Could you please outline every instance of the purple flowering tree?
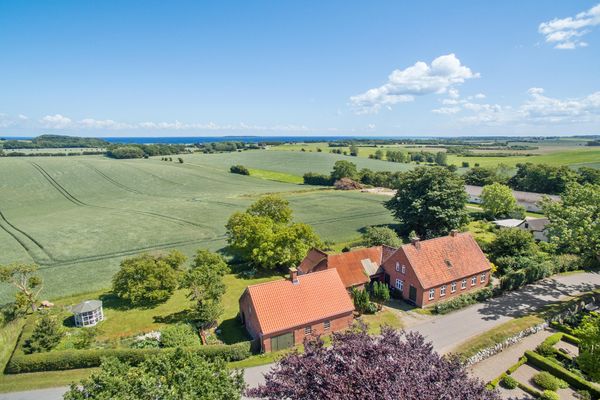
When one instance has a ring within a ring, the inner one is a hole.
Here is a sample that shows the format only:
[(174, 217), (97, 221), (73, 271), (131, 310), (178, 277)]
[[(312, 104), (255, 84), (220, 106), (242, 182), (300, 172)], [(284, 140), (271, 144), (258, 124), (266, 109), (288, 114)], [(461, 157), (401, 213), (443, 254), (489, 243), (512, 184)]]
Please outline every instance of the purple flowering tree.
[(327, 349), (319, 338), (306, 340), (304, 354), (294, 352), (283, 358), (266, 376), (265, 384), (247, 391), (248, 396), (271, 400), (289, 399), (350, 400), (500, 400), (498, 392), (486, 390), (483, 382), (470, 376), (456, 358), (446, 358), (439, 356), (421, 334), (400, 332), (389, 328), (383, 328), (380, 336), (372, 336), (367, 333), (365, 325), (351, 331), (333, 334), (332, 346)]

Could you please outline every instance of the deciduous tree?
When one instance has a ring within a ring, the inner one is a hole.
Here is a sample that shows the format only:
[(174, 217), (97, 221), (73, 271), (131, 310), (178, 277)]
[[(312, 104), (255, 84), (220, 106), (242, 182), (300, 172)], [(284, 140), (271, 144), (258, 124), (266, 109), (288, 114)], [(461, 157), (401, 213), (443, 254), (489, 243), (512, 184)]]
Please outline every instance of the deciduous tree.
[(406, 333), (383, 327), (380, 337), (368, 335), (364, 326), (359, 329), (347, 332), (333, 334), (333, 341), (330, 348), (325, 347), (322, 340), (306, 340), (304, 353), (294, 352), (283, 357), (267, 375), (265, 384), (248, 391), (247, 396), (273, 400), (287, 399), (292, 400), (314, 399), (327, 400), (410, 400), (433, 399), (500, 400), (498, 392), (486, 390), (483, 382), (471, 377), (456, 358), (447, 359), (434, 352), (430, 343), (426, 343), (420, 334), (414, 332)]
[(580, 339), (579, 347), (580, 353), (576, 360), (581, 369), (595, 381), (600, 383), (600, 313), (592, 313), (586, 316), (585, 316), (582, 322), (575, 332), (576, 336)]
[(482, 202), (481, 204), (483, 209), (486, 214), (493, 218), (505, 217), (507, 216), (520, 217), (524, 217), (524, 209), (518, 206), (510, 188), (497, 182), (483, 187), (481, 197)]
[(364, 233), (362, 235), (363, 244), (368, 247), (373, 246), (387, 245), (388, 246), (397, 248), (397, 247), (401, 246), (402, 242), (398, 236), (395, 231), (387, 227), (371, 226), (366, 228)]
[(43, 288), (43, 282), (40, 276), (37, 274), (38, 266), (34, 264), (29, 264), (15, 263), (5, 266), (0, 266), (0, 282), (7, 283), (13, 286), (17, 289), (15, 304), (22, 313), (30, 308), (34, 312), (37, 308), (37, 301), (39, 294)]
[(224, 400), (233, 400), (240, 399), (245, 386), (242, 372), (237, 370), (231, 371), (223, 360), (218, 359), (212, 362), (195, 353), (179, 349), (173, 352), (165, 352), (147, 359), (137, 366), (131, 366), (114, 358), (104, 359), (100, 371), (94, 373), (89, 377), (76, 384), (72, 384), (69, 390), (64, 396), (64, 400), (115, 399), (140, 400), (171, 399)]
[(357, 170), (356, 164), (345, 160), (340, 160), (335, 162), (333, 169), (331, 173), (331, 179), (334, 183), (337, 180), (344, 178), (356, 179), (358, 173)]
[(550, 241), (558, 246), (561, 251), (568, 253), (579, 254), (592, 259), (600, 260), (600, 185), (587, 185), (570, 184), (561, 196), (561, 202), (555, 202), (545, 198), (542, 204), (544, 214), (549, 218), (548, 232)]
[(419, 236), (428, 238), (447, 234), (453, 229), (458, 229), (468, 221), (468, 216), (465, 206), (467, 199), (463, 181), (457, 174), (442, 167), (419, 167), (411, 171), (403, 173), (399, 178), (396, 187), (397, 191), (394, 197), (385, 204), (400, 223), (400, 228), (404, 234), (414, 230)]

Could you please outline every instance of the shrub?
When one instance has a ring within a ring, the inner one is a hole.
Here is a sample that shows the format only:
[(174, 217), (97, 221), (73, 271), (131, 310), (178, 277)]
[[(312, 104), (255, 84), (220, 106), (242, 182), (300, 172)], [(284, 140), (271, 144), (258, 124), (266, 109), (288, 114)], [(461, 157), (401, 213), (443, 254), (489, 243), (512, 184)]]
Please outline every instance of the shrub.
[(555, 376), (565, 381), (575, 388), (589, 391), (594, 397), (600, 397), (600, 389), (584, 379), (560, 365), (532, 351), (526, 351), (525, 354), (529, 363), (543, 370), (549, 371)]
[(184, 163), (184, 162), (183, 158), (179, 157), (178, 160), (179, 163)]
[(193, 327), (188, 324), (175, 324), (165, 328), (161, 331), (160, 346), (168, 348), (175, 347), (196, 347), (200, 345), (199, 339)]
[(591, 393), (585, 390), (578, 390), (576, 393), (576, 397), (581, 400), (592, 400)]
[(63, 332), (55, 318), (45, 314), (37, 323), (30, 338), (25, 341), (24, 348), (24, 352), (27, 354), (44, 352), (48, 352), (58, 345), (63, 336)]
[[(7, 366), (5, 372), (11, 374), (34, 372), (64, 370), (97, 367), (101, 364), (101, 360), (106, 357), (114, 357), (135, 366), (149, 356), (165, 352), (176, 351), (172, 348), (164, 349), (149, 349), (99, 349), (58, 351), (28, 355), (16, 355), (12, 357)], [(204, 356), (208, 359), (222, 358), (227, 361), (235, 361), (242, 360), (250, 356), (250, 342), (243, 342), (230, 345), (224, 345), (202, 346), (188, 350)]]
[(547, 356), (546, 357), (554, 355), (554, 346), (546, 342), (542, 342), (541, 344), (536, 347), (535, 351), (543, 356)]
[(485, 301), (493, 296), (493, 292), (491, 288), (487, 287), (482, 289), (475, 292), (467, 293), (458, 296), (446, 301), (435, 304), (434, 308), (434, 312), (438, 314), (445, 314), (455, 310), (457, 310), (478, 302)]
[(541, 394), (540, 399), (543, 400), (560, 400), (560, 396), (555, 392), (550, 390), (546, 390)]
[(233, 173), (243, 175), (250, 175), (250, 173), (248, 169), (242, 165), (234, 165), (230, 167), (230, 172)]
[(512, 377), (513, 376), (508, 375), (504, 377), (501, 382), (503, 387), (507, 388), (508, 389), (513, 389), (517, 388), (518, 384), (517, 380)]
[(327, 175), (310, 172), (308, 172), (303, 175), (303, 180), (304, 184), (311, 185), (326, 186), (330, 186), (332, 183), (330, 177)]
[(536, 374), (533, 378), (533, 380), (536, 384), (544, 389), (555, 391), (562, 388), (568, 388), (568, 383), (554, 376), (550, 373), (546, 371), (543, 371)]
[(95, 340), (97, 334), (97, 330), (93, 327), (89, 327), (84, 329), (79, 330), (78, 334), (74, 341), (74, 347), (77, 349), (85, 349), (91, 347)]

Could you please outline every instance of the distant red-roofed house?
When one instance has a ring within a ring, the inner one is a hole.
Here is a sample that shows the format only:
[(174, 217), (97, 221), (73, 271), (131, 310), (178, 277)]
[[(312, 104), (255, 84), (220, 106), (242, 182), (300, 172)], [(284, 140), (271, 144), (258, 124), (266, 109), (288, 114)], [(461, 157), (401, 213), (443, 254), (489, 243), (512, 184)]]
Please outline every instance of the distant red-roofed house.
[(491, 265), (473, 237), (468, 233), (460, 233), (453, 231), (450, 235), (433, 239), (421, 241), (417, 239), (410, 244), (403, 245), (382, 263), (385, 271), (385, 281), (397, 290), (401, 291), (403, 298), (422, 308), (467, 292), (485, 287), (489, 282), (490, 277)]
[(351, 251), (337, 254), (329, 254), (317, 249), (312, 249), (303, 260), (298, 267), (298, 271), (300, 275), (331, 269), (336, 269), (342, 281), (347, 289), (356, 288), (361, 289), (372, 280), (383, 280), (383, 270), (380, 266), (386, 258), (393, 253), (396, 249), (386, 246), (375, 246), (373, 247), (356, 249)]
[(302, 343), (307, 335), (324, 335), (350, 327), (353, 320), (354, 305), (335, 268), (298, 276), (296, 269), (290, 269), (290, 278), (248, 286), (239, 300), (240, 317), (248, 332), (254, 340), (258, 341), (263, 352), (275, 351)]

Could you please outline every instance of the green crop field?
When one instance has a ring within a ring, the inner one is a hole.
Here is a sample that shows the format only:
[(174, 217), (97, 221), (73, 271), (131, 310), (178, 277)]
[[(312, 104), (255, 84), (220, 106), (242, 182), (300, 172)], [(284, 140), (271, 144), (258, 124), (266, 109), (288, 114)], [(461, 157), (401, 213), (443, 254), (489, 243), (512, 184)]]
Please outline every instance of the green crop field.
[[(162, 161), (158, 158), (134, 160), (112, 160), (100, 156), (0, 158), (0, 263), (19, 262), (35, 262), (39, 264), (45, 281), (44, 296), (53, 297), (107, 288), (121, 258), (145, 251), (176, 248), (190, 255), (201, 246), (214, 250), (225, 247), (224, 225), (231, 213), (244, 209), (260, 195), (266, 193), (282, 193), (290, 202), (297, 220), (312, 224), (323, 239), (339, 242), (355, 239), (360, 229), (368, 225), (388, 223), (393, 220), (383, 206), (384, 197), (365, 193), (332, 191), (317, 187), (288, 183), (292, 176), (301, 176), (305, 171), (328, 172), (336, 160), (348, 157), (317, 153), (270, 152), (250, 151), (239, 153), (205, 155), (195, 154), (183, 156), (185, 163)], [(409, 166), (361, 158), (360, 166), (383, 170), (389, 167), (404, 168)], [(244, 176), (228, 173), (231, 164), (242, 164), (259, 171), (262, 176)], [(9, 300), (9, 291), (3, 286), (0, 290), (0, 303)]]

